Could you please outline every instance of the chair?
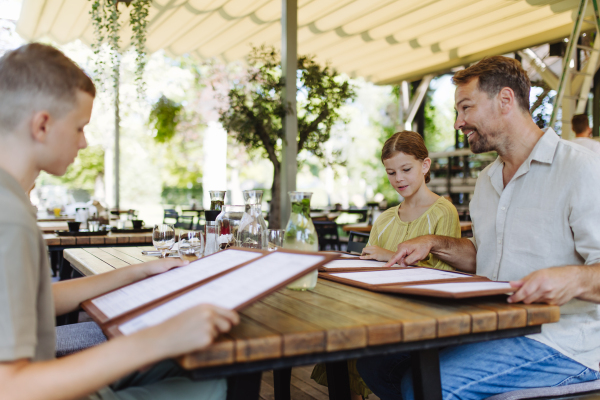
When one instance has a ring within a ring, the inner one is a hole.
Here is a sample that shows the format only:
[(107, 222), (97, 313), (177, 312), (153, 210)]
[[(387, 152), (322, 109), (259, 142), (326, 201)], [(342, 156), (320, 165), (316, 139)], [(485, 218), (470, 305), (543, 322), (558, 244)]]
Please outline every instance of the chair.
[(180, 228), (188, 230), (192, 230), (194, 220), (194, 216), (179, 215), (178, 220), (175, 224), (174, 223), (175, 228)]
[(507, 400), (544, 399), (567, 398), (572, 399), (581, 397), (582, 399), (585, 394), (600, 393), (600, 380), (593, 381), (576, 384), (552, 387), (533, 388), (513, 391), (500, 394), (489, 397), (485, 400)]
[(98, 325), (94, 322), (85, 322), (66, 325), (56, 327), (56, 357), (62, 357), (105, 342), (107, 339)]
[(362, 253), (363, 248), (365, 247), (369, 239), (370, 235), (367, 233), (362, 233), (358, 232), (350, 231), (349, 235), (349, 239), (347, 247), (347, 252), (352, 253)]
[(337, 223), (328, 221), (313, 221), (315, 228), (317, 232), (319, 243), (319, 250), (335, 250), (339, 251), (341, 249), (338, 232), (338, 227)]
[(177, 224), (179, 221), (179, 215), (176, 210), (172, 209), (165, 209), (164, 212), (163, 223), (168, 224)]

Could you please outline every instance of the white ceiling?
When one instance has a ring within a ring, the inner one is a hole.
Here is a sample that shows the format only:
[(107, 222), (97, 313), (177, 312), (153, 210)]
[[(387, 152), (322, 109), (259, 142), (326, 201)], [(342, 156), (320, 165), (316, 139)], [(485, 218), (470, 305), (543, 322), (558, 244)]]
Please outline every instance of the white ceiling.
[[(314, 54), (320, 62), (330, 62), (335, 68), (352, 76), (361, 76), (379, 84), (417, 79), (426, 74), (446, 71), (453, 67), (476, 61), (486, 55), (500, 54), (561, 39), (570, 35), (579, 0), (298, 0), (298, 54)], [(154, 0), (150, 11), (147, 46), (150, 53), (164, 48), (171, 55), (192, 54), (203, 59), (214, 57), (226, 61), (244, 59), (252, 45), (268, 44), (280, 48), (281, 28), (280, 22), (281, 0)], [(92, 3), (87, 0), (25, 0), (16, 31), (29, 41), (47, 37), (63, 44), (78, 39), (89, 44), (93, 42), (93, 30), (88, 13)], [(123, 46), (128, 46), (131, 30), (124, 23)], [(589, 18), (582, 30), (592, 29), (592, 5), (588, 7)], [(124, 21), (129, 18), (126, 5), (120, 4)]]

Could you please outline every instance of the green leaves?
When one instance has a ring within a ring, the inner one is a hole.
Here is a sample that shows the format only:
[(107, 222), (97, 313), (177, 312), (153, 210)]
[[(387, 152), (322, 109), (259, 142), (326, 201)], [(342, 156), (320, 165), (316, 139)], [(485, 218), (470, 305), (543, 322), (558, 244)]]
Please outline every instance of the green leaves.
[(163, 94), (156, 104), (154, 104), (150, 113), (149, 121), (156, 131), (155, 140), (160, 143), (164, 143), (172, 139), (176, 133), (176, 129), (180, 119), (180, 115), (183, 108), (181, 104), (167, 98)]
[(130, 14), (130, 25), (132, 29), (132, 40), (136, 53), (136, 81), (138, 85), (138, 98), (142, 97), (145, 91), (145, 85), (143, 81), (143, 74), (146, 62), (145, 44), (146, 40), (147, 21), (151, 0), (88, 0), (92, 2), (90, 13), (94, 30), (95, 41), (92, 45), (95, 55), (99, 55), (103, 44), (107, 44), (110, 51), (110, 67), (102, 59), (98, 57), (95, 73), (97, 82), (102, 85), (103, 81), (102, 72), (109, 68), (112, 72), (114, 86), (119, 85), (120, 55), (120, 24), (119, 20), (120, 12), (118, 6), (120, 2), (132, 7)]
[[(275, 165), (279, 165), (282, 139), (284, 139), (283, 122), (284, 116), (292, 111), (283, 103), (282, 96), (284, 82), (281, 69), (279, 52), (272, 47), (264, 46), (253, 48), (248, 58), (247, 78), (232, 85), (226, 99), (228, 106), (220, 111), (220, 121), (226, 130), (249, 149), (261, 149), (266, 152), (270, 161)], [(326, 157), (320, 146), (329, 140), (332, 128), (341, 118), (338, 111), (343, 104), (354, 99), (356, 95), (353, 86), (327, 65), (323, 67), (315, 62), (313, 56), (300, 56), (298, 60), (297, 89), (298, 151), (307, 150), (325, 161)]]
[(299, 202), (293, 202), (292, 205), (292, 213), (296, 214), (300, 214), (305, 216), (308, 217), (310, 216), (310, 199), (304, 199)]

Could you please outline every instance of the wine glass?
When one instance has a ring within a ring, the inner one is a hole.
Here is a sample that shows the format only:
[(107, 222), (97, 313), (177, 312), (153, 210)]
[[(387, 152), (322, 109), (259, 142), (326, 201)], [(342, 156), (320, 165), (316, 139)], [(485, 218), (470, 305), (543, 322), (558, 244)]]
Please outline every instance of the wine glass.
[(181, 231), (179, 237), (179, 252), (182, 259), (186, 259), (192, 261), (202, 256), (204, 249), (204, 236), (202, 231)]
[(170, 224), (158, 224), (154, 226), (153, 233), (153, 244), (156, 249), (161, 252), (162, 258), (165, 258), (168, 250), (172, 247), (175, 242), (175, 230), (174, 225)]

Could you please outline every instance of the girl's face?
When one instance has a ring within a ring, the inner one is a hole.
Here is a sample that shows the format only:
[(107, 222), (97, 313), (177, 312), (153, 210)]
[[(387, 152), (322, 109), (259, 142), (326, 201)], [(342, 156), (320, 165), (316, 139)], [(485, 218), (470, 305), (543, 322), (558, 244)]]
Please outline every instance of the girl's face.
[(394, 155), (394, 156), (383, 161), (387, 174), (389, 182), (402, 197), (406, 198), (415, 194), (425, 183), (425, 174), (429, 171), (431, 160), (428, 158), (422, 161), (411, 155), (399, 152)]

